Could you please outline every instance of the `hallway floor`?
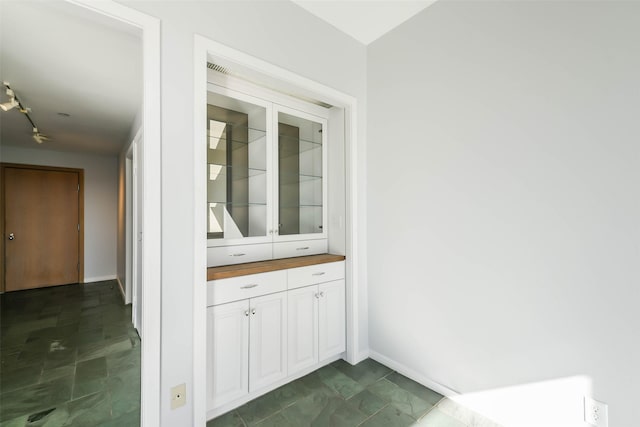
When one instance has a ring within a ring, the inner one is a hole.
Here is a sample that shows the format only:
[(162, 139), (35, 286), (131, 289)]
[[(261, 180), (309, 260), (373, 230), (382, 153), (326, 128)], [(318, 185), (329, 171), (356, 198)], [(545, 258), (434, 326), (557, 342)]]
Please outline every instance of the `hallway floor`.
[(371, 359), (367, 359), (354, 367), (341, 359), (337, 361), (266, 394), (242, 406), (208, 422), (206, 427), (357, 427), (404, 427), (408, 426), (441, 427), (498, 427), (497, 425), (472, 413), (439, 394)]
[(0, 427), (45, 426), (114, 426), (123, 427), (139, 425), (140, 391), (140, 340), (131, 323), (131, 307), (124, 305), (116, 280), (80, 285), (69, 285), (0, 294)]

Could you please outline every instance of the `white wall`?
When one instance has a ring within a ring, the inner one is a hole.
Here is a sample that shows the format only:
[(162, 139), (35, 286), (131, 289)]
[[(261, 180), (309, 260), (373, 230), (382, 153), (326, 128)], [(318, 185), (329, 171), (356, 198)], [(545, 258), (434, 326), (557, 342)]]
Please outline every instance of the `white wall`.
[(640, 226), (640, 2), (480, 2), (440, 1), (368, 47), (368, 264), (371, 349), (437, 382), (464, 393), (578, 375), (592, 377), (594, 397), (609, 404), (610, 426), (637, 426), (640, 377)]
[(3, 145), (0, 149), (2, 162), (75, 168), (84, 169), (84, 274), (85, 283), (116, 278), (118, 177), (117, 157), (76, 153), (58, 152), (42, 148), (32, 149), (25, 149), (18, 147)]
[[(161, 373), (162, 425), (192, 425), (190, 392), (192, 385), (193, 340), (191, 323), (193, 307), (193, 285), (192, 262), (194, 250), (193, 134), (193, 55), (194, 37), (196, 33), (253, 55), (259, 58), (345, 92), (363, 100), (366, 89), (365, 72), (365, 48), (361, 45), (289, 2), (126, 2), (122, 3), (162, 20), (162, 203), (162, 299), (162, 364)], [(182, 383), (187, 383), (187, 405), (173, 411), (169, 409), (169, 388)], [(366, 330), (362, 339), (366, 342)]]

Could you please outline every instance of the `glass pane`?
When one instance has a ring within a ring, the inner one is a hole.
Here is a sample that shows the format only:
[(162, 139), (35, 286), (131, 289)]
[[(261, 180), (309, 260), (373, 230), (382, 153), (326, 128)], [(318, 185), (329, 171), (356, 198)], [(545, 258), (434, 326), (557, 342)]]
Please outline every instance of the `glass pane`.
[(266, 183), (266, 108), (214, 93), (209, 93), (207, 110), (208, 120), (207, 163), (208, 239), (225, 239), (262, 236), (267, 234)]
[(280, 112), (278, 116), (278, 159), (279, 163), (278, 180), (279, 210), (278, 208), (279, 235), (286, 235), (316, 233), (322, 233), (322, 205), (323, 197), (322, 162), (322, 124)]

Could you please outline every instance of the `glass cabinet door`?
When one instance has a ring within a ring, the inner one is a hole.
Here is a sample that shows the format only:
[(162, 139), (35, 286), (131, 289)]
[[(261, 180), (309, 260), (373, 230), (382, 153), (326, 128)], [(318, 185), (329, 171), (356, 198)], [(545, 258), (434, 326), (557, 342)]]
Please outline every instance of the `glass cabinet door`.
[(271, 214), (268, 208), (269, 185), (268, 168), (267, 118), (270, 113), (269, 105), (259, 105), (260, 101), (243, 95), (232, 93), (233, 97), (209, 90), (207, 102), (207, 196), (208, 207), (207, 224), (207, 235), (209, 242), (214, 244), (241, 239), (270, 237)]
[(326, 188), (323, 182), (324, 168), (324, 153), (326, 137), (326, 120), (299, 112), (280, 107), (277, 113), (277, 181), (276, 189), (277, 199), (277, 230), (281, 237), (299, 235), (306, 238), (325, 235), (324, 224), (326, 214), (324, 204)]

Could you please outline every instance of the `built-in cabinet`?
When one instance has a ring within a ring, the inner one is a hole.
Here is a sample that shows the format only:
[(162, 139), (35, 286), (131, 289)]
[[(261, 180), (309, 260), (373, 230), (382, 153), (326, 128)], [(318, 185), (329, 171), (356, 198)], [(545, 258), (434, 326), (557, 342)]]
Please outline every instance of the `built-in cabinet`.
[(309, 104), (305, 112), (305, 103), (296, 102), (296, 108), (209, 83), (207, 102), (207, 218), (208, 267), (322, 253), (327, 253), (327, 195), (326, 174), (328, 110)]
[(208, 281), (207, 352), (207, 397), (209, 418), (231, 409), (278, 386), (340, 357), (345, 352), (345, 298), (344, 261), (340, 261)]
[[(335, 108), (319, 102), (310, 102), (211, 71), (207, 88), (207, 128), (206, 151), (207, 173), (207, 263), (208, 267), (207, 314), (207, 415), (212, 418), (343, 356), (346, 348), (345, 299), (345, 256), (328, 254), (330, 237), (332, 250), (343, 254), (345, 250), (344, 219), (344, 131), (344, 120), (339, 117)], [(330, 131), (334, 143), (330, 152), (328, 141)], [(331, 211), (332, 234), (327, 230)], [(332, 175), (328, 174), (330, 159), (333, 166)]]

